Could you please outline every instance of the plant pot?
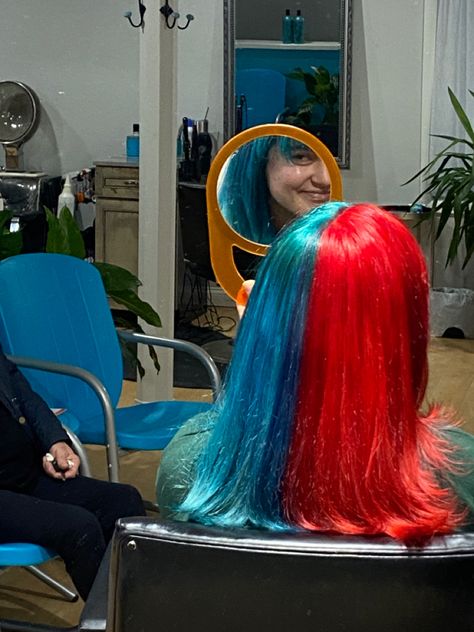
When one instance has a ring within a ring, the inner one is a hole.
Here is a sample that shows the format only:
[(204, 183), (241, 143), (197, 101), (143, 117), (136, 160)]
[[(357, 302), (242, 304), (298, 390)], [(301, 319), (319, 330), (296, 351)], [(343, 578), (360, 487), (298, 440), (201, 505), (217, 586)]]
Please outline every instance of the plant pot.
[(467, 288), (458, 288), (443, 287), (432, 289), (430, 295), (431, 334), (436, 337), (443, 336), (449, 328), (462, 331), (465, 338), (474, 338), (474, 291)]

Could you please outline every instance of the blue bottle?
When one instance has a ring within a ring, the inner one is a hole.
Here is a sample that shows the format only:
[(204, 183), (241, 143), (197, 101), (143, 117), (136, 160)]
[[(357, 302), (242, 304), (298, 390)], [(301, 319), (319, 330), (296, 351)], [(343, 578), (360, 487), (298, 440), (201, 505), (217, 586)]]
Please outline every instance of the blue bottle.
[(293, 43), (294, 39), (294, 19), (291, 15), (289, 9), (286, 9), (285, 14), (282, 19), (282, 43)]
[(299, 44), (304, 43), (304, 18), (301, 14), (301, 10), (298, 8), (296, 17), (294, 19), (294, 40), (293, 38), (294, 43)]
[(132, 129), (132, 134), (127, 136), (126, 141), (126, 154), (127, 158), (138, 158), (140, 151), (140, 147), (139, 124), (134, 122)]

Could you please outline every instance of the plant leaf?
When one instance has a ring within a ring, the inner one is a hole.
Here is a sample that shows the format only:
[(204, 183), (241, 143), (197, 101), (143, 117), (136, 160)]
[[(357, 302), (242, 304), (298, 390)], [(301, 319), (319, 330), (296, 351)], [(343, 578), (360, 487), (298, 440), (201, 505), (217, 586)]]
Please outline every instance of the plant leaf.
[(54, 215), (49, 209), (45, 208), (45, 210), (48, 226), (48, 233), (46, 247), (46, 252), (62, 254), (73, 256), (84, 259), (86, 252), (83, 237), (71, 213), (67, 207), (62, 207), (59, 218)]
[(127, 289), (121, 291), (117, 290), (109, 291), (107, 287), (106, 288), (107, 294), (115, 301), (128, 309), (149, 324), (157, 327), (161, 327), (161, 321), (159, 316), (155, 310), (146, 302), (141, 300), (135, 291)]
[(461, 104), (449, 86), (448, 91), (450, 99), (457, 116), (471, 140), (474, 142), (474, 130), (470, 122), (468, 117)]
[(132, 273), (126, 269), (116, 265), (108, 263), (95, 261), (94, 265), (100, 273), (107, 292), (112, 291), (135, 290), (142, 285), (139, 279)]

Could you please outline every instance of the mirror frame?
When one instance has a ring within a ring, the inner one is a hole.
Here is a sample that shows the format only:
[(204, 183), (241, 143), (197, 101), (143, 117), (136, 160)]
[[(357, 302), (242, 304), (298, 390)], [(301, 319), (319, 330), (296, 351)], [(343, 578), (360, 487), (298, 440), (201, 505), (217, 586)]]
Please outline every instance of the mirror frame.
[[(350, 116), (352, 65), (352, 0), (339, 0), (341, 7), (341, 23), (340, 27), (341, 39), (341, 60), (339, 74), (340, 91), (339, 96), (339, 155), (335, 157), (340, 168), (350, 169)], [(224, 0), (224, 140), (228, 140), (234, 135), (235, 125), (235, 113), (234, 109), (235, 97), (235, 4), (236, 0)]]
[(231, 298), (235, 300), (244, 280), (237, 268), (234, 259), (234, 248), (238, 248), (255, 255), (263, 256), (267, 253), (269, 246), (252, 241), (244, 237), (233, 229), (226, 221), (220, 209), (218, 201), (218, 183), (219, 175), (228, 158), (243, 145), (262, 136), (277, 136), (290, 137), (306, 145), (323, 160), (328, 170), (331, 184), (330, 200), (343, 200), (341, 175), (337, 162), (327, 147), (313, 135), (306, 131), (294, 126), (283, 124), (266, 124), (249, 128), (232, 137), (218, 152), (211, 164), (206, 186), (206, 195), (210, 254), (212, 266), (217, 282)]

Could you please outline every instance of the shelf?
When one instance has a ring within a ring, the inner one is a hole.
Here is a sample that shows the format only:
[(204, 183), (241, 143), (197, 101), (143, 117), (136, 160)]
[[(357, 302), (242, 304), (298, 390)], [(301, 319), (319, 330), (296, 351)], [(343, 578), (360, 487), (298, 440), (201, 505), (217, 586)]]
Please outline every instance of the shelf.
[(235, 40), (235, 49), (268, 49), (291, 50), (340, 50), (340, 42), (335, 41), (333, 42), (315, 41), (311, 42), (306, 42), (302, 44), (286, 44), (276, 40)]

